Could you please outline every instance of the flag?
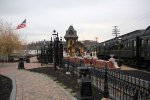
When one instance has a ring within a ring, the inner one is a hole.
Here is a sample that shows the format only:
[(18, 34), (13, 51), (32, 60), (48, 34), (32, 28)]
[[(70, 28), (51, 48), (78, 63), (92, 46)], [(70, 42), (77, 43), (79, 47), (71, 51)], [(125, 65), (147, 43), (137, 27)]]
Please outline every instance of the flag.
[(26, 26), (26, 18), (22, 23), (17, 26), (16, 30), (19, 29), (27, 27)]

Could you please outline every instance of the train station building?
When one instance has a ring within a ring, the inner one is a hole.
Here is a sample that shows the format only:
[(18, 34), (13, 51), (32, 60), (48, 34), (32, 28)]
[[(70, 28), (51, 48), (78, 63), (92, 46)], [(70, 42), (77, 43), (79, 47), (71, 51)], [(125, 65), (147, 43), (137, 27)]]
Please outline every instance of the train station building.
[(78, 41), (78, 37), (77, 32), (71, 24), (66, 32), (65, 36), (64, 37), (66, 41), (66, 50), (67, 54), (69, 54), (71, 56), (80, 56), (84, 55), (85, 47), (82, 43)]

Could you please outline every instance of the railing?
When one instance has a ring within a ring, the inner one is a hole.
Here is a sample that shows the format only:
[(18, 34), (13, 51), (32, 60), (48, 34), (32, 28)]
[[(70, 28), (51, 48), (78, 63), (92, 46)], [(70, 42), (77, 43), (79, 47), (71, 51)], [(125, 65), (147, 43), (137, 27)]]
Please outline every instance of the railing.
[(104, 69), (105, 64), (97, 65), (101, 63), (96, 60), (90, 59), (90, 60), (82, 58), (83, 59), (77, 58), (73, 58), (68, 57), (64, 58), (64, 64), (69, 64), (65, 66), (68, 66), (70, 71), (75, 74), (78, 74), (77, 69), (77, 67), (83, 66), (87, 66), (90, 70), (90, 77), (92, 81), (93, 86), (94, 86), (102, 92), (104, 91), (104, 89), (105, 71), (107, 70), (108, 83), (109, 97), (110, 98), (114, 100), (150, 100), (150, 82), (148, 81), (143, 80), (138, 78), (123, 74), (120, 70), (111, 67), (109, 66), (113, 66), (108, 61), (104, 63), (106, 63), (107, 69)]

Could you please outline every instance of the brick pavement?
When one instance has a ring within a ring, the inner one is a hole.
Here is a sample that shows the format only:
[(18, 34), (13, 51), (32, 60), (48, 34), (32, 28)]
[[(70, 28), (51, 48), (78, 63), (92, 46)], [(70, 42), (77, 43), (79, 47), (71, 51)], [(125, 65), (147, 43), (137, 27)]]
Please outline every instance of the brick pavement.
[[(6, 75), (7, 76), (11, 76), (14, 80), (15, 78), (16, 84), (16, 100), (74, 100), (74, 98), (64, 89), (53, 81), (47, 76), (42, 74), (31, 72), (24, 70), (17, 70), (17, 63), (6, 63), (6, 66), (4, 63), (3, 66), (0, 64), (0, 74)], [(26, 69), (29, 69), (35, 67), (41, 67), (40, 64), (34, 63), (26, 63), (25, 66)]]

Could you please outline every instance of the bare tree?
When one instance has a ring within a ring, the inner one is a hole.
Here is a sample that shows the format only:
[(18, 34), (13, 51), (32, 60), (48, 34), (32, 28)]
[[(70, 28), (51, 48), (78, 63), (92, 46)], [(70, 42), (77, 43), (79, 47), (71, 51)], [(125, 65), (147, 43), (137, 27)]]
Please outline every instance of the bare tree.
[(0, 22), (0, 54), (3, 55), (7, 55), (11, 54), (14, 50), (21, 50), (22, 46), (22, 44), (21, 39), (17, 33), (15, 33), (13, 27), (12, 29), (12, 24), (5, 22), (7, 23), (5, 23), (1, 21)]

